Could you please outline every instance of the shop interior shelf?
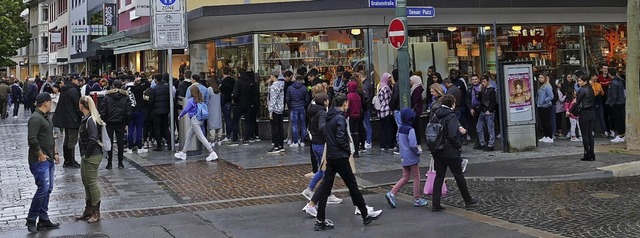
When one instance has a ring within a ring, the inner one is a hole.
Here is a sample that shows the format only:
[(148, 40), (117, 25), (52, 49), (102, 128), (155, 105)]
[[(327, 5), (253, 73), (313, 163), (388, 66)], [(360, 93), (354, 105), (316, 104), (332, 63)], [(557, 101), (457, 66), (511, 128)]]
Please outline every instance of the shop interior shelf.
[(558, 66), (576, 66), (579, 67), (583, 65), (579, 64), (558, 64)]
[(547, 50), (543, 50), (545, 49), (541, 50), (532, 50), (516, 51), (505, 51), (505, 53), (525, 53), (540, 52), (547, 52)]
[(319, 43), (315, 41), (287, 41), (285, 42), (274, 42), (260, 43), (260, 45), (264, 45), (279, 44), (286, 44), (295, 43), (293, 44), (298, 43)]
[(564, 34), (566, 33), (562, 33), (560, 34), (556, 34), (556, 37), (569, 37), (576, 36), (580, 36), (583, 34), (575, 33), (568, 33)]
[(349, 50), (351, 51), (356, 50), (361, 50), (361, 48), (345, 48), (343, 49), (321, 49), (318, 51), (334, 51)]
[(579, 51), (583, 49), (581, 49), (556, 49), (559, 51)]
[(303, 60), (316, 59), (320, 59), (320, 57), (294, 57), (290, 58), (276, 58), (264, 59), (260, 59), (260, 61), (278, 60)]

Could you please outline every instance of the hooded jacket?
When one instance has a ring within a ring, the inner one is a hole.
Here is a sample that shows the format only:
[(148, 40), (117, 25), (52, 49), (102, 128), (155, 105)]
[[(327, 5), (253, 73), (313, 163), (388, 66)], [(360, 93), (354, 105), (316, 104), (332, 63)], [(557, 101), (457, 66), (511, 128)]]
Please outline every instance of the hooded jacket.
[(310, 118), (309, 125), (309, 130), (312, 137), (312, 144), (322, 145), (326, 142), (324, 133), (326, 122), (326, 109), (323, 105), (311, 104), (307, 110), (307, 114)]
[(352, 81), (347, 84), (348, 92), (347, 96), (347, 100), (349, 104), (349, 107), (347, 111), (347, 116), (350, 118), (356, 118), (356, 119), (361, 117), (362, 107), (362, 103), (360, 95), (357, 93), (357, 89), (358, 83)]
[(444, 145), (445, 143), (444, 149), (436, 151), (430, 151), (434, 157), (447, 158), (460, 158), (461, 156), (462, 138), (458, 130), (460, 125), (457, 119), (453, 110), (443, 105), (435, 111), (435, 115), (439, 121), (442, 126), (443, 139), (445, 140)]
[(250, 74), (245, 72), (241, 74), (240, 78), (235, 83), (232, 95), (233, 99), (237, 106), (244, 108), (251, 108), (254, 103), (254, 98), (258, 97), (259, 91), (257, 87), (255, 87), (256, 82), (253, 79)]
[(610, 82), (609, 88), (608, 90), (606, 104), (610, 106), (621, 104), (624, 105), (626, 101), (625, 91), (625, 84), (620, 77), (616, 76)]
[(310, 96), (304, 84), (298, 81), (296, 81), (289, 87), (288, 87), (286, 95), (286, 101), (290, 110), (293, 109), (306, 107), (306, 106), (310, 100)]
[(128, 124), (130, 117), (132, 111), (131, 102), (129, 98), (128, 91), (120, 89), (114, 89), (107, 91), (103, 99), (100, 104), (99, 108), (99, 112), (101, 117), (106, 123), (111, 124), (122, 124), (120, 125)]
[(326, 123), (324, 128), (324, 132), (326, 143), (327, 159), (345, 159), (349, 157), (350, 153), (350, 147), (349, 136), (347, 133), (347, 123), (342, 111), (339, 108), (333, 107), (329, 109), (326, 115)]
[(270, 86), (269, 87), (269, 93), (268, 110), (270, 114), (274, 113), (278, 114), (282, 114), (284, 111), (284, 82), (283, 80), (279, 80), (275, 82)]
[(402, 166), (409, 166), (417, 164), (420, 162), (420, 156), (421, 152), (418, 150), (417, 139), (415, 131), (412, 125), (414, 122), (416, 115), (414, 111), (408, 108), (404, 108), (401, 112), (402, 125), (399, 127), (398, 134), (398, 141), (400, 156), (402, 160)]
[(79, 87), (74, 84), (69, 82), (62, 87), (59, 100), (57, 105), (56, 112), (52, 118), (53, 126), (56, 127), (61, 128), (78, 129), (80, 124), (81, 119), (83, 115), (79, 108), (80, 92)]

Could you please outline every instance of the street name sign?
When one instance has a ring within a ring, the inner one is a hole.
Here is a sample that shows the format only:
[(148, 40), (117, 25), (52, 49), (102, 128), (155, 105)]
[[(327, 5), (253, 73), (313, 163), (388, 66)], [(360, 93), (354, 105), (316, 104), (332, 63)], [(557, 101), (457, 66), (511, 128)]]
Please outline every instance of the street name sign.
[(414, 18), (434, 18), (435, 16), (435, 8), (431, 6), (410, 7), (409, 7), (408, 5), (407, 10), (407, 17)]
[(396, 0), (368, 0), (370, 9), (371, 8), (395, 8), (396, 6)]

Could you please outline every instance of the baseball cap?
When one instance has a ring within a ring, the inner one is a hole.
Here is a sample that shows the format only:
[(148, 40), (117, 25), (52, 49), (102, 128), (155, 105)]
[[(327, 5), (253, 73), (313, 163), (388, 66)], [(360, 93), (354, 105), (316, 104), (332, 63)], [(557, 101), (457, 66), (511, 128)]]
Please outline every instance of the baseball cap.
[(36, 105), (38, 105), (42, 104), (47, 101), (51, 101), (52, 100), (50, 94), (46, 92), (43, 92), (36, 96)]

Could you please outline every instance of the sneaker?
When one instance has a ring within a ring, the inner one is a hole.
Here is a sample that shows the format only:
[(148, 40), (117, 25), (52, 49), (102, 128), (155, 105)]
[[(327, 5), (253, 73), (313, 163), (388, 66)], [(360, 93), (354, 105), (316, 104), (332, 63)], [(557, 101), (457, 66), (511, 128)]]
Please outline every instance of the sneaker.
[(230, 139), (225, 137), (222, 141), (219, 142), (224, 143), (231, 141)]
[(218, 146), (222, 145), (222, 141), (218, 141), (217, 144)]
[(126, 149), (126, 154), (131, 155), (133, 154), (133, 150), (131, 149)]
[(249, 139), (248, 141), (249, 143), (253, 143), (257, 141), (254, 139)]
[(13, 116), (13, 119), (18, 119), (18, 116)]
[(399, 149), (397, 149), (393, 151), (393, 154), (398, 155), (400, 154)]
[(144, 154), (148, 153), (148, 149), (140, 148), (137, 150), (138, 155), (139, 154)]
[(322, 221), (316, 220), (316, 222), (314, 227), (314, 231), (321, 231), (325, 230), (334, 229), (334, 224), (331, 220), (327, 219), (324, 221)]
[(432, 208), (432, 211), (435, 212), (440, 212), (446, 209), (440, 205), (436, 206), (435, 204)]
[(502, 135), (501, 137), (501, 134), (500, 134), (496, 135), (497, 140), (498, 139), (501, 139)]
[(295, 148), (299, 147), (299, 144), (297, 143), (291, 143), (289, 146), (293, 148)]
[(471, 200), (467, 202), (468, 201), (465, 201), (465, 205), (466, 207), (470, 207), (478, 203), (479, 201), (480, 200), (476, 198), (472, 198)]
[(293, 144), (293, 143), (291, 139), (288, 139), (285, 141), (287, 145), (289, 145)]
[(335, 195), (331, 194), (328, 198), (327, 200), (327, 204), (338, 204), (342, 203), (343, 200), (339, 198), (338, 199)]
[[(371, 206), (367, 206), (366, 205), (368, 214), (373, 214), (371, 213), (377, 214), (376, 216), (380, 214), (383, 211), (381, 210), (376, 210), (372, 207)], [(354, 215), (361, 215), (361, 212), (360, 211), (356, 206), (355, 209)]]
[(570, 141), (575, 142), (580, 142), (581, 140), (576, 137), (572, 137), (570, 140)]
[(300, 142), (299, 145), (299, 147), (305, 147), (305, 143), (304, 142)]
[(219, 158), (218, 157), (218, 156), (216, 152), (214, 151), (212, 151), (208, 157), (206, 159), (207, 162), (213, 161)]
[(616, 136), (615, 138), (611, 140), (611, 142), (616, 143), (624, 142), (624, 138), (619, 136)]
[(59, 223), (53, 223), (49, 220), (40, 220), (37, 224), (37, 229), (38, 231), (55, 229), (61, 228)]
[(382, 210), (377, 210), (379, 211), (375, 211), (368, 213), (367, 218), (366, 216), (363, 220), (363, 224), (365, 225), (369, 225), (373, 220), (377, 220), (382, 212)]
[(186, 156), (187, 157), (186, 153), (182, 152), (177, 152), (179, 153), (175, 153), (174, 156), (175, 158), (183, 160), (186, 160)]
[(33, 221), (27, 220), (26, 225), (29, 232), (33, 234), (38, 233), (36, 222), (34, 219)]
[(470, 141), (471, 139), (470, 135), (467, 135), (466, 138), (467, 141)]
[(547, 139), (549, 138), (545, 136), (546, 137), (543, 137), (537, 141), (542, 142), (543, 142)]
[(254, 139), (256, 142), (260, 142), (262, 140), (260, 138), (256, 136), (256, 138)]
[(273, 147), (273, 148), (267, 151), (267, 153), (272, 153), (270, 154), (279, 153), (285, 150), (281, 147)]
[(395, 197), (392, 192), (387, 192), (385, 195), (385, 197), (388, 203), (391, 208), (396, 208), (396, 201)]
[(418, 198), (420, 199), (415, 199), (413, 203), (413, 206), (416, 207), (421, 207), (426, 206), (428, 205), (428, 201), (422, 198)]
[(232, 144), (228, 146), (236, 147), (234, 146), (239, 146), (240, 144), (240, 142), (238, 141), (234, 141), (236, 142), (232, 142)]
[(614, 131), (610, 131), (609, 136), (612, 138), (616, 137), (616, 133)]
[(217, 143), (215, 142), (211, 142), (210, 145), (211, 147), (215, 147)]
[(309, 206), (308, 202), (302, 210), (302, 211), (313, 217), (317, 217), (317, 208), (314, 206)]
[(311, 199), (313, 196), (314, 192), (309, 189), (310, 188), (305, 188), (305, 190), (303, 190), (301, 194), (306, 198), (308, 199), (306, 200), (311, 200)]
[(250, 142), (250, 140), (246, 140), (242, 142), (243, 143), (241, 144), (246, 146), (250, 145), (251, 140)]
[(312, 177), (316, 174), (312, 172), (306, 174), (303, 176), (309, 179), (314, 178)]
[(542, 142), (547, 143), (552, 143), (555, 141), (552, 139), (547, 137), (546, 136)]
[(603, 138), (608, 138), (609, 136), (608, 132), (604, 132), (599, 135)]
[(367, 149), (371, 149), (372, 148), (372, 144), (370, 143), (365, 143), (365, 144), (364, 148)]
[(465, 172), (466, 170), (466, 168), (468, 164), (468, 159), (462, 159), (461, 165), (462, 169), (462, 172)]

